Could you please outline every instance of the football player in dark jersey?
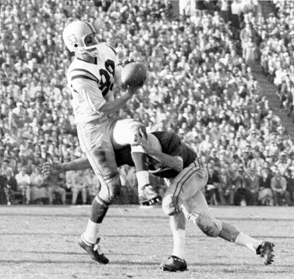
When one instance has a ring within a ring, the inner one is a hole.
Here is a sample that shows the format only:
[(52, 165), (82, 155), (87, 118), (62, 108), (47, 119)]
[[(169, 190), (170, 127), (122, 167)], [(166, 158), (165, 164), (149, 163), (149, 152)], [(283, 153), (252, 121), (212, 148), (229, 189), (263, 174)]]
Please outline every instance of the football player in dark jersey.
[[(208, 177), (206, 167), (198, 160), (197, 155), (189, 146), (182, 142), (178, 135), (168, 132), (153, 132), (146, 137), (143, 133), (137, 138), (137, 144), (141, 145), (149, 156), (148, 159), (149, 171), (156, 176), (163, 177), (168, 185), (168, 187), (162, 199), (162, 207), (164, 212), (170, 216), (170, 225), (173, 235), (174, 245), (172, 253), (161, 265), (162, 269), (168, 271), (182, 271), (187, 269), (187, 264), (185, 260), (185, 226), (186, 220), (189, 220), (199, 227), (205, 234), (211, 237), (220, 237), (230, 242), (245, 246), (261, 257), (264, 257), (264, 264), (271, 264), (273, 260), (273, 243), (266, 241), (257, 240), (239, 231), (234, 226), (216, 219), (211, 213), (201, 189), (205, 187)], [(63, 171), (83, 169), (91, 166), (84, 157), (67, 163), (47, 163), (43, 165), (43, 171), (44, 175), (54, 174)], [(130, 147), (126, 146), (121, 149), (116, 151), (116, 159), (118, 167), (124, 164), (133, 166), (132, 158), (130, 154)]]

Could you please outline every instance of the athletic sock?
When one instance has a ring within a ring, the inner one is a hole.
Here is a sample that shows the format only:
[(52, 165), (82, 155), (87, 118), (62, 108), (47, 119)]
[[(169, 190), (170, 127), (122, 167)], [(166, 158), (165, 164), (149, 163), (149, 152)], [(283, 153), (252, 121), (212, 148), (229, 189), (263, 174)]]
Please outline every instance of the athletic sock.
[(91, 244), (95, 244), (98, 237), (99, 229), (99, 225), (100, 224), (92, 222), (89, 218), (85, 232), (83, 233), (83, 237), (85, 241)]
[(185, 251), (186, 241), (185, 234), (185, 230), (177, 229), (179, 230), (174, 231), (173, 234), (173, 240), (174, 244), (173, 251), (172, 255), (176, 256), (182, 259), (185, 259)]
[(136, 175), (138, 183), (138, 191), (139, 195), (143, 193), (143, 187), (146, 185), (150, 184), (149, 176), (149, 172), (147, 171), (138, 171), (140, 172), (136, 172)]
[(240, 245), (245, 246), (254, 252), (256, 252), (256, 248), (263, 242), (259, 240), (257, 240), (241, 232), (238, 236), (235, 241), (235, 243)]
[(97, 196), (93, 199), (92, 204), (91, 211), (90, 215), (85, 232), (84, 232), (83, 236), (86, 241), (92, 244), (96, 243), (98, 236), (99, 231), (99, 227), (103, 220), (108, 210), (108, 205), (106, 205), (104, 201), (99, 198), (99, 196)]
[(146, 154), (142, 146), (138, 145), (139, 146), (131, 146), (131, 155), (134, 162), (136, 171), (136, 176), (138, 181), (138, 185), (139, 195), (141, 190), (145, 185), (151, 184), (150, 183), (149, 174), (148, 170), (148, 166), (146, 162)]

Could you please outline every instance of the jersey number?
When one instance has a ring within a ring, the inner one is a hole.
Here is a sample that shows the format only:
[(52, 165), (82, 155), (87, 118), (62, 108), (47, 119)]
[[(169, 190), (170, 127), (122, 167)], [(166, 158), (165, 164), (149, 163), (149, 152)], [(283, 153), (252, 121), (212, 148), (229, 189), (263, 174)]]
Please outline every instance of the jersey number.
[(104, 97), (113, 87), (113, 83), (112, 80), (114, 76), (115, 70), (115, 66), (114, 61), (110, 60), (106, 60), (104, 65), (105, 67), (105, 69), (100, 69), (99, 71), (101, 78), (101, 79), (99, 87)]

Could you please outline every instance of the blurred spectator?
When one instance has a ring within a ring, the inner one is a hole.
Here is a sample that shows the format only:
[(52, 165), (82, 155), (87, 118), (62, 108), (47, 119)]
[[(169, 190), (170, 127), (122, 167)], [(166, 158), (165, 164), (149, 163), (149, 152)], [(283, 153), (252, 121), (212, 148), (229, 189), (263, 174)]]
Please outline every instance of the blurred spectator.
[(17, 181), (16, 179), (14, 175), (13, 177), (13, 173), (11, 169), (8, 169), (6, 173), (7, 181), (7, 199), (10, 204), (11, 204), (14, 202), (16, 191), (17, 193), (18, 187)]
[(273, 196), (271, 186), (271, 179), (272, 177), (269, 170), (270, 169), (264, 168), (261, 170), (261, 174), (259, 178), (259, 185), (258, 200), (259, 204), (264, 205), (273, 205)]
[(281, 152), (279, 158), (276, 163), (277, 168), (281, 174), (282, 175), (284, 176), (288, 170), (288, 169), (290, 166), (292, 162), (292, 160), (288, 158), (287, 153), (285, 152)]
[(6, 203), (10, 201), (9, 200), (8, 201), (6, 192), (7, 186), (7, 177), (4, 175), (0, 175), (0, 204), (8, 204)]
[(292, 166), (287, 172), (285, 177), (287, 182), (287, 186), (286, 190), (289, 194), (289, 196), (290, 204), (294, 205), (294, 169)]
[(226, 168), (221, 168), (220, 171), (219, 181), (219, 185), (218, 189), (220, 201), (222, 205), (232, 205), (234, 204), (232, 192), (231, 187), (232, 189), (232, 183), (231, 176)]
[(53, 204), (53, 200), (56, 198), (56, 194), (61, 198), (61, 202), (62, 204), (66, 204), (66, 192), (64, 188), (65, 184), (64, 178), (62, 174), (54, 176), (51, 176), (45, 180), (48, 192), (49, 204)]
[(273, 195), (273, 199), (274, 203), (275, 206), (280, 205), (291, 205), (289, 192), (287, 192), (287, 183), (286, 178), (282, 176), (280, 171), (277, 168), (271, 180), (271, 187)]
[(8, 171), (9, 173), (13, 171), (12, 170), (9, 166), (9, 160), (5, 158), (6, 159), (3, 159), (0, 170), (0, 174), (3, 175), (7, 176)]
[(72, 205), (75, 205), (77, 201), (78, 194), (81, 193), (82, 197), (82, 204), (86, 204), (87, 202), (87, 190), (88, 184), (87, 186), (86, 172), (83, 170), (78, 170), (80, 171), (76, 171), (74, 175), (74, 180), (72, 185), (71, 186), (72, 198), (72, 202), (71, 200)]
[(15, 178), (17, 182), (17, 191), (21, 191), (22, 193), (25, 197), (25, 203), (28, 204), (30, 203), (30, 186), (31, 182), (30, 177), (27, 173), (26, 167), (22, 167), (20, 171), (20, 172), (15, 175)]
[(214, 168), (214, 163), (208, 163), (207, 169), (208, 171), (208, 179), (206, 187), (206, 196), (207, 200), (210, 205), (218, 205), (217, 197), (219, 184), (220, 184), (219, 175), (215, 169)]
[(249, 205), (250, 203), (251, 197), (250, 190), (248, 189), (246, 173), (245, 174), (244, 166), (240, 165), (237, 172), (236, 176), (233, 178), (232, 182), (234, 186), (232, 187), (234, 198), (234, 205)]
[[(74, 171), (67, 171), (65, 174), (65, 180), (66, 188), (68, 189), (72, 189), (74, 187), (76, 172)], [(65, 160), (68, 161), (70, 160)]]
[(248, 201), (247, 205), (257, 205), (258, 196), (259, 188), (259, 177), (257, 171), (254, 164), (253, 164), (248, 168), (247, 173), (247, 184), (249, 192), (249, 203)]
[(34, 169), (33, 170), (30, 176), (31, 186), (30, 190), (31, 194), (31, 201), (34, 203), (42, 204), (42, 203), (47, 197), (47, 187), (46, 189), (44, 178), (41, 172), (40, 171), (39, 167), (34, 165), (32, 169)]

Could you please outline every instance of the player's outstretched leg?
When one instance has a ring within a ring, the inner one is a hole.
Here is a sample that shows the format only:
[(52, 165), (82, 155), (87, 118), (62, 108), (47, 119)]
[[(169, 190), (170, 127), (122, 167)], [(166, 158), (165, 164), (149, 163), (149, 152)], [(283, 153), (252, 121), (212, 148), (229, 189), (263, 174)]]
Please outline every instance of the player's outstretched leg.
[(204, 196), (202, 192), (198, 192), (196, 195), (186, 202), (182, 209), (186, 219), (198, 226), (207, 236), (212, 237), (219, 237), (227, 241), (246, 247), (262, 258), (264, 258), (264, 264), (269, 265), (274, 262), (274, 257), (273, 250), (274, 244), (268, 241), (262, 241), (249, 236), (239, 231), (237, 228), (230, 224), (219, 220), (214, 217), (209, 211), (207, 203)]

